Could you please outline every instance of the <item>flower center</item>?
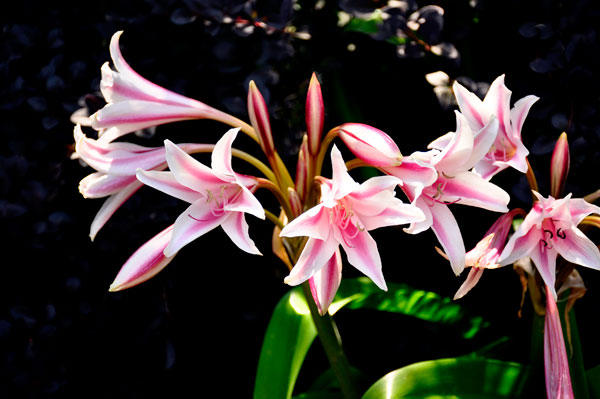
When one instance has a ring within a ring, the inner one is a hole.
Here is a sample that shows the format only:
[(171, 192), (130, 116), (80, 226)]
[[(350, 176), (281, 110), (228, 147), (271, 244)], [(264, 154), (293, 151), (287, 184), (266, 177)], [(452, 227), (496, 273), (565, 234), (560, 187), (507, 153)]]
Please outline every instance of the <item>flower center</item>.
[(542, 224), (543, 237), (540, 240), (540, 244), (546, 249), (552, 249), (552, 241), (559, 239), (566, 239), (566, 231), (560, 227), (556, 228), (554, 222), (558, 220), (550, 219), (545, 219)]

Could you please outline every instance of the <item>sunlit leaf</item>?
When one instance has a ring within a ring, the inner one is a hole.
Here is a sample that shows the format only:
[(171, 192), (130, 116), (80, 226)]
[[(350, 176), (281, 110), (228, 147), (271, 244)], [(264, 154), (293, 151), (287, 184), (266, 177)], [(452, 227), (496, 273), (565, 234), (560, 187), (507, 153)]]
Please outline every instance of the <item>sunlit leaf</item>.
[[(296, 287), (285, 295), (275, 309), (265, 335), (259, 361), (254, 393), (254, 399), (290, 398), (303, 361), (309, 348), (316, 336), (316, 331), (301, 287)], [(380, 290), (366, 277), (356, 279), (344, 279), (329, 310), (331, 315), (344, 306), (350, 310), (364, 308), (407, 315), (432, 322), (454, 325), (463, 328), (463, 337), (471, 338), (487, 323), (480, 317), (468, 317), (460, 305), (435, 293), (414, 289), (402, 284), (389, 283), (387, 292)], [(331, 393), (318, 389), (313, 394), (329, 395)]]
[(360, 278), (343, 280), (333, 303), (330, 308), (330, 312), (337, 311), (338, 307), (345, 306), (349, 309), (365, 308), (388, 312), (399, 313), (432, 322), (447, 324), (456, 324), (460, 326), (464, 338), (471, 338), (489, 323), (481, 317), (469, 317), (461, 306), (450, 298), (441, 296), (435, 293), (416, 289), (404, 284), (388, 283), (388, 292), (382, 291), (367, 278)]
[(297, 286), (284, 296), (275, 309), (266, 332), (261, 351), (255, 384), (254, 399), (290, 398), (301, 366), (306, 354), (317, 334), (311, 317), (309, 308), (301, 288)]
[(502, 399), (518, 397), (523, 387), (527, 374), (527, 367), (516, 363), (480, 358), (465, 357), (434, 360), (416, 363), (391, 372), (373, 384), (361, 399), (457, 399)]

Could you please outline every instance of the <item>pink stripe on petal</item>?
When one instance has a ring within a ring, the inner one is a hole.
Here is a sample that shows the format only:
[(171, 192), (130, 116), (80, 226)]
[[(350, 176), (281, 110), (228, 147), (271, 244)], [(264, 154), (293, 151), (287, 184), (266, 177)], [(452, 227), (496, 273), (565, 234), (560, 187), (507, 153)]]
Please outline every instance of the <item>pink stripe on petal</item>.
[(236, 128), (228, 131), (219, 139), (215, 146), (211, 156), (211, 166), (214, 174), (225, 181), (233, 182), (234, 180), (235, 173), (232, 168), (231, 162), (232, 158), (232, 144), (236, 137), (240, 129)]
[(79, 186), (79, 190), (84, 198), (102, 198), (113, 194), (125, 188), (137, 179), (132, 176), (116, 176), (104, 174), (105, 173), (96, 172), (89, 175), (80, 181)]
[(90, 230), (90, 237), (92, 242), (99, 231), (122, 204), (134, 194), (137, 190), (143, 186), (142, 182), (134, 181), (131, 185), (114, 194), (107, 198), (93, 220)]
[(533, 251), (535, 251), (542, 238), (540, 231), (538, 229), (524, 230), (519, 228), (511, 237), (504, 248), (498, 260), (498, 263), (503, 266), (513, 263), (518, 260), (529, 255)]
[(500, 134), (506, 135), (510, 130), (510, 100), (512, 92), (504, 85), (504, 75), (501, 75), (493, 81), (483, 101), (483, 102), (498, 119), (499, 123)]
[(320, 270), (313, 275), (309, 280), (312, 295), (318, 308), (320, 314), (323, 315), (327, 312), (329, 306), (333, 300), (341, 282), (342, 266), (342, 260), (339, 248)]
[(330, 221), (330, 210), (319, 203), (318, 205), (306, 211), (286, 225), (282, 230), (280, 234), (281, 237), (293, 237), (306, 236), (322, 240), (326, 240), (329, 236), (331, 228)]
[(556, 272), (556, 263), (557, 251), (553, 247), (547, 246), (540, 241), (537, 246), (531, 251), (529, 255), (532, 261), (535, 265), (543, 280), (547, 286), (555, 300), (558, 298), (555, 290)]
[(173, 224), (144, 244), (127, 260), (120, 270), (110, 287), (109, 291), (118, 291), (132, 287), (150, 279), (160, 272), (164, 267), (170, 263), (173, 257), (166, 257), (163, 253), (164, 249), (170, 240), (173, 228)]
[(366, 229), (371, 230), (381, 227), (418, 222), (421, 222), (425, 220), (425, 216), (422, 210), (411, 204), (405, 204), (398, 200), (393, 206), (389, 206), (379, 214), (369, 217), (363, 217), (359, 214), (360, 219)]
[(324, 266), (339, 247), (338, 241), (332, 235), (326, 240), (321, 240), (313, 238), (309, 238), (297, 262), (292, 269), (289, 275), (284, 279), (284, 283), (294, 286), (302, 283), (310, 278)]
[(529, 95), (517, 101), (514, 105), (510, 112), (510, 117), (512, 125), (511, 134), (511, 138), (515, 141), (521, 141), (521, 133), (522, 127), (526, 118), (531, 107), (539, 98), (533, 95)]
[(509, 194), (495, 184), (489, 182), (472, 172), (463, 172), (449, 178), (443, 178), (443, 200), (450, 202), (458, 201), (458, 203), (471, 206), (474, 206), (493, 211), (504, 212), (508, 211), (507, 205), (510, 200)]
[(386, 173), (395, 176), (402, 180), (404, 184), (428, 186), (434, 183), (437, 178), (438, 174), (433, 166), (424, 164), (408, 157), (404, 157), (401, 165), (395, 167), (383, 168)]
[(463, 283), (456, 293), (453, 299), (456, 300), (461, 298), (469, 292), (478, 282), (483, 274), (484, 268), (473, 267), (469, 272), (467, 279)]
[(219, 192), (221, 187), (225, 182), (214, 174), (213, 170), (195, 159), (169, 140), (165, 140), (166, 156), (167, 162), (171, 171), (178, 182), (196, 191), (204, 194), (209, 190)]
[(455, 218), (447, 206), (443, 204), (436, 203), (430, 208), (433, 220), (432, 228), (450, 261), (453, 270), (456, 275), (460, 274), (463, 270), (465, 266), (465, 249), (461, 233)]
[(145, 171), (138, 169), (136, 176), (139, 181), (149, 186), (172, 196), (190, 203), (192, 203), (204, 196), (202, 194), (179, 183), (174, 177), (172, 172)]
[(546, 310), (544, 330), (544, 355), (545, 377), (547, 396), (550, 399), (574, 399), (572, 388), (568, 360), (558, 309), (556, 305), (553, 293), (553, 288), (546, 286)]
[(564, 238), (561, 238), (555, 235), (552, 243), (560, 255), (568, 261), (580, 265), (600, 270), (600, 252), (597, 246), (577, 228), (573, 228), (564, 232)]
[(590, 203), (580, 198), (574, 198), (569, 200), (569, 211), (570, 211), (573, 224), (576, 226), (587, 216), (591, 214), (596, 214), (600, 215), (600, 207)]
[(382, 265), (376, 242), (366, 230), (359, 230), (354, 224), (350, 223), (345, 229), (339, 232), (344, 236), (339, 240), (348, 258), (348, 262), (368, 277), (381, 289), (387, 291), (387, 286), (382, 271)]
[(240, 193), (235, 196), (235, 200), (230, 201), (224, 206), (224, 210), (228, 212), (243, 212), (251, 214), (255, 216), (260, 219), (265, 219), (265, 213), (261, 203), (258, 200), (248, 189), (242, 186), (232, 186), (238, 188)]
[(169, 257), (173, 255), (186, 245), (192, 241), (219, 226), (228, 215), (228, 213), (217, 213), (203, 198), (189, 206), (176, 220), (174, 224), (174, 228), (172, 238), (169, 244), (164, 251), (165, 256)]
[(250, 238), (248, 233), (249, 227), (245, 219), (244, 213), (238, 212), (231, 212), (228, 217), (223, 220), (221, 226), (230, 239), (242, 250), (251, 254), (262, 255), (251, 238)]
[(460, 110), (465, 116), (469, 122), (470, 127), (475, 131), (481, 129), (487, 122), (487, 115), (483, 115), (482, 112), (484, 107), (481, 99), (461, 85), (456, 80), (452, 87), (454, 93)]
[(438, 171), (443, 171), (448, 174), (452, 174), (457, 171), (461, 171), (471, 168), (463, 166), (468, 161), (473, 149), (474, 140), (473, 133), (468, 125), (466, 118), (461, 114), (456, 111), (456, 133), (446, 147), (438, 154), (433, 156), (432, 163)]
[(333, 199), (338, 200), (359, 189), (359, 184), (348, 174), (346, 166), (341, 154), (341, 153), (334, 144), (331, 151), (332, 173), (332, 185)]
[(470, 169), (477, 163), (486, 156), (494, 142), (498, 133), (498, 122), (497, 118), (493, 116), (485, 127), (475, 133), (474, 139), (473, 150), (467, 162), (465, 162), (465, 169)]

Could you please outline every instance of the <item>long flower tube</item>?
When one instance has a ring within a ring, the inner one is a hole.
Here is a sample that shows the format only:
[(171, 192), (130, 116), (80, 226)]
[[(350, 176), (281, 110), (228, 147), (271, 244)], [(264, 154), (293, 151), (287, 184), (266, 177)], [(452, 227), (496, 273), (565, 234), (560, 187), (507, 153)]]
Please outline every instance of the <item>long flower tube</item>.
[(211, 107), (203, 103), (178, 94), (157, 85), (142, 77), (132, 69), (122, 56), (119, 45), (119, 39), (123, 31), (114, 33), (110, 43), (110, 52), (115, 70), (110, 69), (107, 62), (101, 67), (102, 77), (100, 87), (103, 95), (108, 104), (103, 108), (90, 117), (92, 126), (99, 131), (100, 139), (105, 142), (110, 142), (124, 135), (140, 129), (177, 121), (193, 119), (213, 119), (227, 124), (234, 127), (242, 127), (243, 131), (255, 139), (257, 138), (250, 126), (237, 118)]
[(546, 310), (544, 328), (544, 360), (546, 391), (548, 399), (573, 399), (574, 396), (572, 387), (566, 348), (561, 325), (559, 312), (556, 304), (554, 287), (551, 288), (546, 285)]
[[(84, 162), (97, 171), (82, 179), (79, 185), (80, 192), (86, 198), (97, 198), (108, 197), (96, 215), (90, 227), (90, 238), (93, 240), (99, 231), (108, 221), (121, 205), (144, 185), (136, 179), (136, 168), (141, 167), (148, 169), (161, 170), (167, 167), (165, 151), (164, 147), (151, 148), (123, 142), (106, 143), (86, 137), (80, 126), (76, 125), (74, 129), (75, 153)], [(180, 144), (183, 151), (190, 152), (210, 151), (215, 146), (204, 144)]]

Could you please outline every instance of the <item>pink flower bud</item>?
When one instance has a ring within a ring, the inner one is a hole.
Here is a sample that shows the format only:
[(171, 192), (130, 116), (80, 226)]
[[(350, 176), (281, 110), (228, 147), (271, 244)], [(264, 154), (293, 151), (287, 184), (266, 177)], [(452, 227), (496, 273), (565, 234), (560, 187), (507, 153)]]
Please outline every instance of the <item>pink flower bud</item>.
[(291, 208), (295, 218), (296, 217), (303, 213), (303, 208), (302, 201), (298, 193), (293, 188), (289, 187), (288, 187), (288, 196)]
[(306, 116), (305, 114), (307, 130), (309, 151), (311, 155), (316, 155), (319, 151), (320, 143), (324, 122), (324, 106), (320, 84), (315, 73), (313, 73), (310, 82), (307, 95), (306, 106)]
[(400, 165), (402, 162), (402, 155), (399, 149), (395, 143), (387, 134), (380, 130), (368, 125), (357, 123), (346, 123), (337, 128), (339, 136), (354, 155), (368, 164), (379, 167), (391, 167)]
[(261, 147), (267, 156), (269, 156), (274, 153), (274, 145), (271, 130), (267, 106), (262, 95), (254, 82), (250, 80), (248, 96), (248, 111), (251, 123), (256, 132)]
[(562, 197), (562, 194), (567, 176), (569, 171), (570, 161), (569, 147), (568, 144), (567, 135), (564, 131), (560, 136), (556, 143), (551, 160), (551, 168), (550, 172), (551, 176), (551, 196), (558, 198)]

